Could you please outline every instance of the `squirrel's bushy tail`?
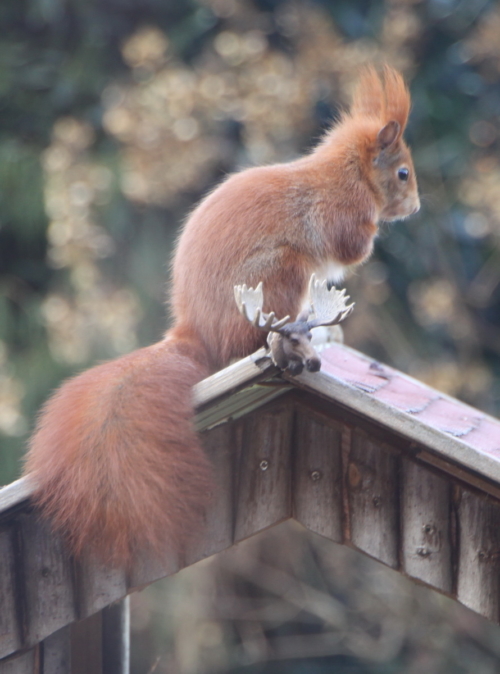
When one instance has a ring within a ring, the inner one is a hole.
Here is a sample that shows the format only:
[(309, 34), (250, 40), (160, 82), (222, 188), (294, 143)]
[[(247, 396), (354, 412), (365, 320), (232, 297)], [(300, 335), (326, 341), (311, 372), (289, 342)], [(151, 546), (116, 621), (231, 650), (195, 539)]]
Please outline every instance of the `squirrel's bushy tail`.
[(212, 485), (210, 464), (201, 447), (193, 426), (192, 387), (209, 373), (201, 343), (192, 337), (180, 336), (174, 329), (162, 342), (93, 368), (65, 383), (43, 408), (27, 457), (26, 470), (36, 481), (35, 502), (67, 541), (71, 552), (77, 557), (85, 550), (90, 550), (107, 563), (128, 565), (137, 550), (144, 549), (160, 554), (171, 547), (180, 549), (186, 540), (186, 535), (200, 524), (204, 508), (209, 502)]

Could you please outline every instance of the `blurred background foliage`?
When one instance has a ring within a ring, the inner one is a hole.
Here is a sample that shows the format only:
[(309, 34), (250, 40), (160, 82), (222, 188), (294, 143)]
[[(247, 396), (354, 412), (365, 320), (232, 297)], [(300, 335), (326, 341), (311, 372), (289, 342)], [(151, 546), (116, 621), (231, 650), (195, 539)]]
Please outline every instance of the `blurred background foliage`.
[[(229, 172), (248, 165), (290, 160), (310, 148), (344, 105), (362, 64), (388, 62), (403, 71), (412, 90), (413, 108), (407, 135), (414, 154), (424, 204), (417, 218), (382, 228), (373, 258), (345, 282), (358, 305), (345, 330), (346, 342), (492, 414), (500, 412), (500, 4), (487, 0), (1, 0), (0, 11), (0, 482), (7, 483), (19, 474), (21, 456), (38, 407), (61, 379), (92, 364), (161, 338), (168, 320), (165, 302), (169, 257), (180, 225), (195, 202)], [(250, 671), (469, 672), (467, 662), (476, 662), (474, 672), (498, 672), (497, 653), (487, 641), (492, 627), (434, 597), (428, 608), (444, 632), (398, 639), (384, 662), (365, 643), (383, 642), (386, 599), (375, 600), (381, 619), (372, 623), (360, 607), (349, 603), (346, 588), (335, 600), (344, 604), (344, 629), (361, 629), (359, 654), (365, 664), (352, 665), (353, 647), (332, 648), (341, 660), (304, 666), (296, 649), (297, 666)], [(220, 650), (238, 640), (241, 656), (220, 656), (219, 664), (202, 667), (206, 653), (168, 670), (183, 672), (222, 671), (269, 656), (269, 649), (243, 645), (268, 642), (270, 627), (255, 605), (239, 607), (258, 616), (230, 638), (220, 625), (200, 629)], [(325, 545), (296, 532), (287, 539), (303, 565), (299, 573), (327, 574), (319, 560)], [(422, 653), (445, 653), (445, 646), (462, 654), (458, 662), (448, 653), (417, 669), (401, 669), (404, 657), (418, 641)], [(302, 635), (321, 622), (339, 626), (320, 609), (296, 628)], [(213, 595), (221, 572), (216, 562), (203, 568)], [(425, 595), (408, 584), (408, 616)], [(172, 593), (194, 602), (182, 580)], [(244, 586), (257, 583), (247, 563)], [(466, 647), (456, 647), (459, 631), (467, 631)], [(367, 571), (356, 556), (345, 566)], [(323, 579), (325, 598), (337, 581)], [(461, 624), (451, 637), (450, 615)], [(262, 548), (257, 542), (251, 554), (258, 560)], [(351, 576), (345, 588), (365, 582)], [(156, 665), (143, 663), (134, 671), (143, 672)], [(149, 622), (154, 609), (141, 609)], [(159, 660), (155, 671), (167, 671)]]
[(132, 616), (132, 674), (327, 674), (497, 674), (500, 670), (500, 628), (434, 591), (415, 584), (395, 571), (355, 551), (308, 532), (295, 522), (289, 521), (258, 535), (131, 596)]

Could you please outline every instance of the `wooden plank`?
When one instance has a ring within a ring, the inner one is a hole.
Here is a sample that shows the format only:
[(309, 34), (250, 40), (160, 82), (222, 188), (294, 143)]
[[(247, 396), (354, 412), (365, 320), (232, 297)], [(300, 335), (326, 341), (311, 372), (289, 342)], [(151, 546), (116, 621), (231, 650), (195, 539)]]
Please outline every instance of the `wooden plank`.
[(230, 394), (241, 386), (245, 386), (251, 382), (256, 382), (279, 371), (272, 363), (271, 359), (267, 356), (267, 352), (263, 347), (253, 354), (225, 368), (206, 378), (194, 387), (194, 403), (195, 407), (201, 406), (220, 396)]
[(484, 498), (464, 489), (460, 496), (458, 505), (459, 541), (458, 578), (457, 597), (459, 601), (487, 618), (498, 622), (500, 617), (499, 606), (500, 578), (500, 503)]
[(292, 417), (292, 412), (288, 407), (277, 406), (248, 416), (242, 423), (241, 445), (238, 464), (236, 471), (236, 502), (235, 541), (239, 541), (256, 533), (291, 516), (291, 458), (290, 454)]
[(0, 488), (0, 513), (1, 513), (19, 504), (29, 498), (34, 493), (34, 485), (29, 477), (23, 477), (6, 486)]
[(402, 466), (401, 522), (402, 526), (402, 554), (403, 570), (409, 575), (447, 593), (451, 593), (453, 582), (451, 544), (451, 486), (449, 482), (422, 466), (405, 459)]
[(293, 485), (294, 515), (298, 521), (311, 530), (337, 542), (342, 542), (342, 471), (341, 454), (342, 432), (340, 427), (325, 423), (325, 419), (308, 411), (297, 409), (294, 433), (294, 474)]
[(427, 464), (437, 469), (437, 471), (449, 475), (453, 483), (461, 482), (471, 486), (476, 490), (492, 496), (500, 501), (500, 484), (466, 468), (431, 449), (427, 449), (421, 444), (415, 441), (410, 441), (403, 434), (395, 432), (360, 413), (354, 408), (349, 408), (323, 396), (311, 395), (309, 391), (305, 388), (301, 390), (298, 389), (286, 395), (286, 401), (293, 400), (300, 406), (327, 417), (333, 422), (342, 425), (344, 429), (348, 426), (362, 430), (373, 438), (385, 443), (390, 436), (391, 447), (423, 464)]
[(14, 543), (14, 527), (0, 529), (0, 659), (18, 650), (21, 646), (21, 627), (19, 623), (19, 608), (16, 604), (16, 582), (15, 571), (16, 565)]
[(103, 657), (102, 664), (104, 674), (129, 674), (130, 664), (130, 611), (129, 596), (121, 601), (111, 605), (102, 611), (102, 653)]
[(390, 405), (347, 383), (321, 372), (311, 373), (305, 372), (293, 378), (284, 371), (283, 378), (306, 390), (317, 393), (358, 413), (387, 428), (388, 432), (393, 431), (438, 453), (441, 457), (456, 463), (473, 472), (478, 473), (500, 484), (500, 461), (494, 457), (476, 450), (459, 439), (426, 424), (415, 417)]
[(76, 615), (73, 591), (71, 562), (59, 537), (53, 534), (47, 524), (33, 514), (23, 514), (18, 517), (21, 536), (22, 552), (22, 586), (24, 591), (26, 624), (25, 645), (33, 645), (75, 619)]
[(492, 496), (500, 501), (500, 485), (484, 478), (458, 465), (440, 457), (438, 455), (418, 447), (414, 454), (414, 458), (418, 458), (419, 461), (423, 462), (435, 467), (441, 472), (448, 474), (452, 479), (455, 484), (459, 481), (468, 485), (479, 491), (483, 492)]
[(43, 666), (42, 670), (44, 674), (71, 674), (71, 629), (69, 625), (59, 630), (48, 637), (42, 642), (42, 658)]
[(78, 563), (76, 576), (77, 580), (78, 616), (79, 619), (85, 618), (113, 602), (126, 596), (127, 592), (126, 576), (124, 569), (110, 567), (103, 564), (88, 554)]
[(102, 612), (98, 612), (83, 620), (71, 624), (70, 628), (71, 632), (71, 674), (109, 674), (103, 670), (102, 663)]
[(0, 661), (0, 674), (40, 674), (39, 657), (39, 647), (35, 647), (26, 652), (20, 653)]
[(254, 410), (266, 405), (276, 398), (282, 396), (293, 388), (290, 384), (280, 381), (265, 381), (262, 383), (250, 384), (228, 396), (223, 396), (205, 407), (195, 415), (195, 427), (198, 432), (210, 429), (217, 425), (235, 420), (250, 413)]
[(147, 553), (139, 553), (134, 560), (128, 579), (128, 592), (141, 589), (155, 581), (175, 573), (183, 566), (180, 561), (178, 553), (175, 549), (168, 555), (163, 558), (154, 557)]
[(201, 530), (193, 539), (185, 555), (185, 564), (189, 565), (201, 559), (212, 555), (231, 546), (233, 541), (233, 514), (234, 492), (233, 480), (234, 476), (235, 440), (234, 424), (224, 424), (202, 434), (202, 441), (206, 452), (212, 462), (215, 485), (211, 506), (207, 511), (205, 521)]
[(373, 442), (363, 433), (354, 430), (350, 450), (348, 454), (348, 463), (345, 469), (345, 479), (349, 516), (351, 541), (353, 545), (373, 557), (394, 568), (398, 568), (398, 532), (399, 528), (398, 515), (398, 467), (397, 456), (382, 444)]

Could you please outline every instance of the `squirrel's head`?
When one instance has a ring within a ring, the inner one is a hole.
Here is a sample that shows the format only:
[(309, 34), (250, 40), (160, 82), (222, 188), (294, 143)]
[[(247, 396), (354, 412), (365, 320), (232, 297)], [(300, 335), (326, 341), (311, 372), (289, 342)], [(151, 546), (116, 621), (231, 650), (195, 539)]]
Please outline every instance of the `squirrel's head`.
[(366, 135), (358, 134), (358, 138), (363, 147), (360, 153), (363, 168), (379, 203), (381, 220), (391, 221), (403, 218), (417, 212), (420, 207), (416, 177), (410, 151), (402, 137), (407, 123), (410, 107), (410, 96), (402, 76), (395, 70), (386, 65), (382, 79), (373, 67), (367, 67), (361, 75), (354, 94), (352, 106), (346, 118), (355, 126), (365, 126)]
[(372, 66), (364, 69), (357, 84), (350, 110), (344, 113), (339, 121), (327, 135), (323, 147), (333, 149), (342, 156), (345, 164), (353, 166), (372, 193), (376, 204), (378, 219), (389, 221), (404, 218), (418, 211), (420, 207), (417, 183), (410, 151), (402, 137), (407, 123), (410, 107), (410, 96), (402, 77), (396, 70), (386, 66), (382, 78)]
[(370, 175), (381, 202), (380, 219), (387, 221), (402, 219), (417, 212), (420, 207), (416, 177), (410, 152), (403, 140), (398, 135), (400, 127), (396, 120), (391, 120), (380, 129), (377, 135), (375, 151), (371, 159)]

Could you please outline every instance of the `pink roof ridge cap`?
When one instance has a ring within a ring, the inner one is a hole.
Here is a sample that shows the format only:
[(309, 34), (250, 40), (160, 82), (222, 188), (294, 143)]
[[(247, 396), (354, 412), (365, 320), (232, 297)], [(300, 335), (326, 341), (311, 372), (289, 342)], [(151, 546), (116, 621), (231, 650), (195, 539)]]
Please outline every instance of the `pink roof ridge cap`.
[(458, 439), (479, 451), (500, 457), (500, 421), (452, 397), (438, 391), (391, 367), (377, 361), (345, 345), (334, 344), (322, 352), (323, 370), (326, 374), (362, 391), (392, 407), (408, 414), (425, 424)]

